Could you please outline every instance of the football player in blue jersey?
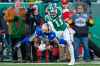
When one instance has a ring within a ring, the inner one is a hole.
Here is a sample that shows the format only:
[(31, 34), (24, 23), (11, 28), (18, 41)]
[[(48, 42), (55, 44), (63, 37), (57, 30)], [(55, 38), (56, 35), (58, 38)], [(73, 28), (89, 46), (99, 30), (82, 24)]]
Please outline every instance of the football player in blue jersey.
[(39, 38), (41, 42), (40, 43), (38, 46), (37, 54), (38, 58), (38, 62), (41, 62), (42, 52), (45, 52), (46, 62), (51, 61), (56, 61), (59, 57), (59, 52), (58, 43), (55, 32), (53, 32), (50, 26), (51, 25), (49, 25), (46, 23), (42, 24), (44, 25), (38, 26), (37, 25), (36, 30), (34, 35), (36, 35), (33, 37), (38, 38)]

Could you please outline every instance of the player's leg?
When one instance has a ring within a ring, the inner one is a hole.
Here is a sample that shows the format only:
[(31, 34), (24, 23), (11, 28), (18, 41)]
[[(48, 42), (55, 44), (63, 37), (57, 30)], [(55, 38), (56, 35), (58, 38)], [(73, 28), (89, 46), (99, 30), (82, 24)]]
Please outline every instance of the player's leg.
[(68, 29), (66, 29), (63, 34), (65, 42), (66, 40), (67, 42), (68, 48), (70, 55), (71, 58), (70, 59), (69, 65), (73, 65), (75, 62), (74, 56), (74, 52), (73, 43), (72, 45), (73, 41), (71, 39), (73, 38), (71, 33), (70, 33)]

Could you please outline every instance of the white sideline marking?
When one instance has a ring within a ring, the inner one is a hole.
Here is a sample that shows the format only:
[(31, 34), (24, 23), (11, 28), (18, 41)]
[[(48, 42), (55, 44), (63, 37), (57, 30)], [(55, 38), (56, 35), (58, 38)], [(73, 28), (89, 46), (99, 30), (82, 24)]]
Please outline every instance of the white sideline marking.
[[(50, 64), (54, 64), (52, 65), (56, 64), (54, 65), (59, 64), (69, 64), (67, 63), (0, 63), (1, 64), (10, 64), (8, 65), (19, 64), (17, 65), (22, 64), (22, 65), (27, 64), (34, 64), (32, 65), (36, 64), (38, 65), (43, 64), (41, 65), (48, 64), (46, 65)], [(100, 63), (90, 63), (86, 62), (88, 63), (74, 63), (77, 64), (100, 64)]]

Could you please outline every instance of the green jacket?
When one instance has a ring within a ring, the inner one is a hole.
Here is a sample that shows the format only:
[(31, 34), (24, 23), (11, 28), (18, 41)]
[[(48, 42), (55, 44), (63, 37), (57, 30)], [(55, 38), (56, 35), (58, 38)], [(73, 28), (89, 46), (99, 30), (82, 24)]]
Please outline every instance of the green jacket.
[[(14, 21), (11, 27), (12, 27), (11, 37), (14, 38), (21, 38), (25, 33), (25, 22), (23, 18), (18, 16), (14, 17), (18, 19), (16, 20), (14, 20)], [(18, 23), (17, 24), (17, 22), (18, 22)]]

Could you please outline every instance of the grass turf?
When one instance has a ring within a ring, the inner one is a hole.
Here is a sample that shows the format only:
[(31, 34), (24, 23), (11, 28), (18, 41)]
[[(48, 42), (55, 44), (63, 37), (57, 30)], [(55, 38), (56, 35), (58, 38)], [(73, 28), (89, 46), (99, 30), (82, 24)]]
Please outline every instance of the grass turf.
[[(69, 66), (66, 64), (61, 63), (59, 64), (35, 64), (27, 63), (29, 64), (19, 63), (0, 63), (0, 66)], [(72, 65), (75, 66), (100, 66), (100, 64), (74, 64), (76, 65)]]

